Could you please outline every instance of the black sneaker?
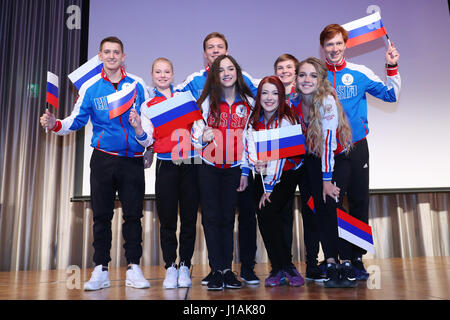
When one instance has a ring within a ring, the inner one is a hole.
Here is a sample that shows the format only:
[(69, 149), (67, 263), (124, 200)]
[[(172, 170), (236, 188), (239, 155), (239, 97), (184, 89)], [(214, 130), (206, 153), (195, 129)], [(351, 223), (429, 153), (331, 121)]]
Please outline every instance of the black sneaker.
[(339, 269), (340, 277), (340, 284), (342, 288), (353, 288), (357, 286), (357, 283), (354, 270), (353, 269), (352, 265), (350, 262), (346, 262), (342, 264), (341, 264)]
[(236, 277), (235, 273), (230, 270), (228, 270), (224, 273), (223, 278), (223, 280), (225, 288), (229, 288), (236, 289), (242, 288), (242, 284)]
[(326, 277), (324, 281), (323, 281), (325, 289), (326, 288), (338, 288), (340, 287), (339, 274), (337, 267), (335, 263), (329, 263), (327, 264), (326, 273)]
[(201, 284), (206, 286), (211, 279), (212, 275), (212, 270), (206, 277), (202, 279)]
[(247, 284), (252, 285), (256, 285), (260, 284), (260, 280), (259, 279), (252, 268), (243, 268), (242, 267), (240, 276), (243, 281)]
[(224, 286), (224, 278), (222, 272), (223, 271), (215, 271), (215, 272), (211, 274), (210, 280), (207, 285), (207, 289), (210, 290), (223, 290)]
[(368, 279), (369, 278), (369, 274), (366, 270), (363, 263), (361, 258), (359, 257), (354, 260), (352, 260), (352, 264), (355, 275), (356, 280), (364, 281)]
[[(306, 275), (305, 277), (307, 281), (323, 282), (325, 279), (326, 278), (322, 276), (322, 272), (320, 268), (317, 264), (307, 263), (306, 268)], [(326, 271), (325, 274), (326, 276)]]
[(322, 277), (325, 278), (326, 278), (327, 262), (328, 261), (324, 260), (320, 262), (318, 267), (319, 267), (321, 274)]

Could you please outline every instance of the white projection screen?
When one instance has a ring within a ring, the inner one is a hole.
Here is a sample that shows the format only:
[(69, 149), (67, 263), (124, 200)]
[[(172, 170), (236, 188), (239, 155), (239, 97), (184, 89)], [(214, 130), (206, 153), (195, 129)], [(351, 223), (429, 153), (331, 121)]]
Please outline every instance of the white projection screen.
[[(284, 53), (291, 53), (300, 60), (310, 56), (323, 57), (319, 42), (319, 33), (329, 23), (345, 24), (379, 10), (388, 35), (400, 52), (399, 69), (402, 79), (402, 87), (399, 103), (385, 103), (368, 95), (368, 116), (370, 132), (368, 139), (370, 154), (370, 187), (372, 191), (392, 192), (412, 190), (450, 189), (450, 146), (449, 142), (450, 106), (450, 45), (449, 36), (450, 24), (448, 2), (443, 0), (427, 1), (423, 0), (375, 1), (356, 0), (336, 1), (327, 0), (311, 1), (289, 0), (280, 1), (248, 0), (211, 1), (203, 0), (179, 1), (109, 0), (90, 0), (88, 58), (97, 54), (100, 41), (110, 35), (118, 36), (124, 43), (126, 56), (125, 65), (127, 72), (140, 76), (151, 87), (151, 64), (157, 57), (166, 57), (174, 63), (175, 85), (181, 83), (187, 75), (204, 68), (202, 41), (209, 32), (217, 31), (226, 35), (229, 45), (229, 54), (236, 58), (243, 69), (257, 79), (273, 74), (273, 63), (278, 56)], [(384, 58), (388, 41), (384, 37), (346, 50), (347, 60), (359, 64), (365, 64), (385, 81)], [(89, 196), (89, 169), (91, 129), (90, 122), (85, 131), (84, 148), (83, 170), (77, 174), (82, 185), (80, 196)], [(154, 194), (154, 165), (146, 171), (146, 195)]]

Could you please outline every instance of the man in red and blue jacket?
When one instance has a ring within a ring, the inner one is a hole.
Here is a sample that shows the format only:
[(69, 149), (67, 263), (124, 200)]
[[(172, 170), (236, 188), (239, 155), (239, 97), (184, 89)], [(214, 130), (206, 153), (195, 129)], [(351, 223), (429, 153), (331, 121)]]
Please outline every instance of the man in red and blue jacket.
[(58, 120), (47, 110), (40, 120), (42, 125), (59, 135), (66, 135), (83, 128), (90, 119), (93, 127), (91, 145), (94, 149), (90, 162), (90, 176), (91, 202), (93, 213), (93, 238), (94, 254), (93, 259), (95, 266), (90, 279), (84, 285), (84, 290), (99, 290), (110, 286), (108, 264), (111, 260), (110, 253), (112, 238), (111, 223), (114, 213), (116, 191), (122, 204), (124, 222), (122, 229), (123, 236), (125, 241), (124, 246), (128, 268), (126, 272), (126, 286), (138, 288), (148, 288), (149, 284), (143, 275), (139, 266), (142, 253), (142, 229), (141, 222), (145, 189), (143, 154), (145, 148), (150, 144), (151, 136), (147, 134), (150, 123), (146, 117), (142, 117), (142, 125), (143, 131), (138, 134), (130, 124), (130, 109), (113, 119), (109, 119), (109, 110), (107, 96), (127, 87), (137, 81), (135, 106), (136, 110), (140, 114), (140, 106), (148, 98), (148, 94), (145, 83), (138, 77), (126, 73), (122, 66), (125, 59), (122, 41), (116, 37), (109, 37), (102, 40), (100, 45), (99, 58), (103, 63), (102, 72), (82, 85), (79, 91), (79, 96), (71, 114), (63, 120)]
[[(320, 43), (325, 55), (328, 69), (328, 79), (334, 87), (351, 125), (354, 146), (348, 155), (351, 161), (351, 170), (347, 192), (349, 207), (349, 214), (368, 224), (369, 204), (369, 153), (366, 137), (369, 132), (367, 116), (367, 93), (384, 101), (393, 103), (398, 101), (401, 85), (401, 80), (398, 68), (399, 53), (392, 43), (385, 54), (386, 63), (387, 83), (385, 83), (367, 67), (347, 62), (344, 55), (348, 33), (341, 25), (331, 24), (324, 28), (320, 35)], [(366, 251), (354, 245), (352, 262), (358, 280), (366, 280), (368, 276), (361, 259)]]

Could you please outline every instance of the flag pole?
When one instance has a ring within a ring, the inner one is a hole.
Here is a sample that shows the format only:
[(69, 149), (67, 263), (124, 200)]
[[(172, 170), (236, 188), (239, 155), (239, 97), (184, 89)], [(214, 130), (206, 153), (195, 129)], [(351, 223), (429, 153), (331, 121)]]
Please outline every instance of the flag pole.
[[(46, 103), (46, 111), (48, 111), (49, 110), (48, 105), (48, 103)], [(48, 124), (45, 129), (45, 132), (48, 133)]]
[[(216, 148), (217, 147), (218, 147), (217, 143), (215, 142), (214, 135), (212, 140)], [(209, 126), (208, 125), (205, 119), (203, 117), (203, 120), (205, 124), (205, 126)]]
[[(136, 110), (136, 104), (135, 106), (136, 100), (137, 97), (135, 97), (132, 107), (132, 108)], [(135, 119), (132, 120), (133, 126), (135, 123)]]
[(264, 185), (264, 180), (263, 175), (261, 170), (260, 173), (261, 178), (264, 191), (264, 193), (266, 193), (265, 184)]
[[(338, 203), (338, 198), (336, 195), (335, 198), (336, 203)], [(336, 188), (336, 181), (334, 181), (334, 185)]]
[(392, 47), (392, 46), (389, 36), (388, 37), (387, 32), (385, 35), (387, 39), (389, 46)]

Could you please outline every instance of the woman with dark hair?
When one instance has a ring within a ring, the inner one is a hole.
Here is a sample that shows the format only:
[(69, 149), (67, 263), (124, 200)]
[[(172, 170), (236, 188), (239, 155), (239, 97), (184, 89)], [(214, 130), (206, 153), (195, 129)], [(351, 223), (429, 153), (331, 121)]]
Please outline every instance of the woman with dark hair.
[(277, 76), (270, 76), (265, 78), (259, 83), (254, 111), (250, 117), (245, 136), (246, 155), (250, 166), (257, 172), (264, 174), (263, 178), (256, 180), (255, 185), (256, 201), (258, 205), (257, 216), (260, 230), (272, 267), (269, 277), (265, 281), (265, 286), (279, 286), (285, 277), (291, 286), (300, 286), (304, 284), (304, 280), (293, 264), (290, 249), (284, 236), (283, 218), (281, 214), (283, 208), (295, 192), (298, 179), (298, 169), (302, 163), (302, 157), (284, 158), (263, 163), (257, 159), (253, 135), (253, 131), (257, 131), (277, 128), (299, 124), (294, 112), (285, 101), (284, 88), (283, 84)]
[(202, 212), (202, 223), (204, 230), (208, 252), (208, 258), (212, 271), (212, 275), (208, 283), (208, 290), (223, 290), (223, 288), (241, 288), (242, 284), (232, 271), (233, 249), (233, 238), (235, 214), (239, 192), (243, 191), (247, 188), (249, 168), (243, 166), (241, 170), (243, 148), (243, 139), (242, 134), (251, 111), (252, 95), (242, 76), (242, 71), (235, 59), (227, 55), (220, 55), (212, 64), (202, 93), (197, 102), (202, 112), (204, 120), (196, 121), (193, 125), (191, 133), (191, 140), (194, 146), (198, 150), (203, 162), (198, 169), (198, 179)]

